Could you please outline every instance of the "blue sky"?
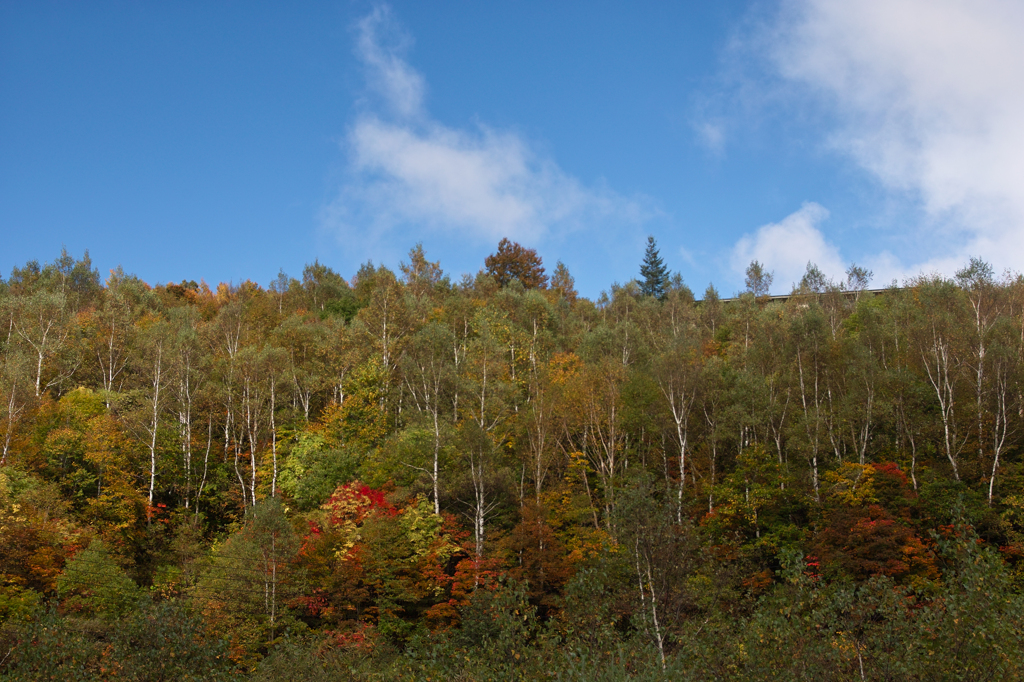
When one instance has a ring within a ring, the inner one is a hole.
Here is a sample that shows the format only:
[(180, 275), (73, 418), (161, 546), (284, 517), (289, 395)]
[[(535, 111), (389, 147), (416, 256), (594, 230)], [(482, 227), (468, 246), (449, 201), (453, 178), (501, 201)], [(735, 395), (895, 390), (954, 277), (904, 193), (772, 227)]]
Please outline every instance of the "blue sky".
[(294, 276), (316, 258), (348, 277), (367, 259), (395, 267), (416, 242), (453, 277), (476, 272), (503, 235), (537, 249), (549, 267), (563, 260), (587, 297), (636, 276), (648, 233), (656, 236), (666, 263), (700, 294), (711, 281), (726, 295), (742, 287), (744, 266), (756, 257), (775, 272), (775, 292), (787, 292), (809, 259), (837, 279), (852, 261), (874, 270), (876, 286), (932, 271), (950, 274), (974, 254), (1002, 269), (1020, 267), (1024, 244), (1024, 6), (1007, 0), (736, 1), (708, 3), (528, 2), (256, 3), (0, 2), (0, 270), (87, 249), (102, 273), (120, 264), (151, 283), (192, 279), (270, 282), (280, 269)]

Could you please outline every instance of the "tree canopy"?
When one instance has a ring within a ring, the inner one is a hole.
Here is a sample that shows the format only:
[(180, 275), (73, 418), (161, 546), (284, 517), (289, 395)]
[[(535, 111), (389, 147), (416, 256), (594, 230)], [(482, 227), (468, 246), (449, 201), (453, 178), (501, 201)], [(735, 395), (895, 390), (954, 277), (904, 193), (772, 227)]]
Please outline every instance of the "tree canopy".
[[(744, 294), (725, 299), (709, 284), (700, 301), (675, 277), (657, 298), (630, 281), (593, 301), (577, 293), (567, 268), (559, 262), (548, 287), (486, 276), (451, 278), (416, 245), (397, 272), (368, 262), (347, 278), (316, 261), (295, 279), (282, 272), (273, 282), (148, 284), (118, 268), (103, 283), (86, 256), (15, 268), (0, 295), (0, 522), (0, 679), (789, 679), (1022, 679), (1024, 673), (1024, 280), (973, 258), (951, 278), (923, 276), (885, 290), (866, 290), (871, 273), (854, 265), (836, 282), (811, 263), (791, 295), (768, 297), (770, 272), (755, 261)], [(537, 254), (508, 242), (502, 252), (541, 270)]]
[(485, 259), (486, 272), (495, 278), (500, 286), (506, 286), (514, 280), (519, 280), (526, 289), (546, 288), (548, 279), (542, 264), (542, 260), (535, 250), (526, 248), (504, 237), (500, 242), (496, 253), (492, 254)]

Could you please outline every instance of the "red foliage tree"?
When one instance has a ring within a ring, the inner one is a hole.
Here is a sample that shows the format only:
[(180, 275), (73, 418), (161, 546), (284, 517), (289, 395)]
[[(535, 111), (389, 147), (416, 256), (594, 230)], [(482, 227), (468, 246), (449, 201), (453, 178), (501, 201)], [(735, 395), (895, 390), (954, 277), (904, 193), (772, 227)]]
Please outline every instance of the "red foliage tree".
[(893, 463), (859, 465), (847, 465), (832, 478), (835, 492), (826, 503), (821, 525), (815, 540), (815, 552), (820, 558), (823, 569), (839, 570), (860, 580), (879, 574), (902, 579), (914, 576), (932, 577), (935, 573), (934, 561), (925, 543), (920, 537), (910, 520), (909, 511), (914, 495), (903, 472)]
[(525, 288), (546, 288), (548, 279), (542, 264), (542, 260), (534, 249), (528, 249), (504, 237), (499, 244), (497, 253), (488, 256), (485, 260), (486, 271), (502, 286), (506, 286), (514, 279), (518, 279)]

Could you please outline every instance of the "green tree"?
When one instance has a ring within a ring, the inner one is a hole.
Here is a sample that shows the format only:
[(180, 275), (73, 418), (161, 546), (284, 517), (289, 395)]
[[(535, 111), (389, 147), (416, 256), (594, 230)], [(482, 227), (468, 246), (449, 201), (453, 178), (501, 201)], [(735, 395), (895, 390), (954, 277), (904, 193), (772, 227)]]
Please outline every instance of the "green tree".
[(72, 375), (79, 364), (75, 361), (60, 363), (58, 356), (70, 342), (76, 327), (76, 321), (65, 294), (40, 290), (30, 295), (11, 298), (6, 302), (14, 308), (9, 316), (14, 334), (9, 334), (10, 339), (16, 336), (24, 344), (26, 352), (34, 357), (35, 363), (34, 380), (36, 397), (53, 386), (58, 386)]
[(403, 378), (411, 404), (421, 417), (423, 426), (430, 432), (430, 454), (426, 461), (403, 462), (406, 466), (424, 473), (431, 479), (434, 514), (440, 513), (440, 465), (446, 427), (444, 411), (451, 402), (450, 397), (456, 389), (457, 378), (451, 349), (455, 344), (454, 336), (447, 326), (438, 322), (431, 322), (424, 326), (411, 338), (401, 364)]
[(248, 513), (242, 527), (215, 550), (212, 565), (197, 587), (197, 593), (204, 598), (211, 620), (220, 625), (239, 643), (250, 647), (272, 640), (280, 628), (292, 621), (286, 603), (297, 594), (293, 571), (293, 560), (299, 548), (299, 540), (285, 514), (285, 509), (278, 498), (268, 498), (258, 502)]
[(9, 344), (0, 344), (0, 409), (0, 466), (6, 464), (16, 432), (23, 416), (32, 399), (31, 357)]
[(761, 298), (769, 295), (774, 276), (772, 272), (765, 269), (764, 265), (753, 259), (746, 269), (745, 280), (746, 291), (754, 295), (755, 298)]
[(571, 304), (575, 302), (578, 297), (578, 293), (575, 288), (575, 280), (569, 271), (567, 267), (562, 261), (557, 261), (555, 269), (550, 284), (552, 289)]
[(329, 304), (344, 298), (349, 291), (348, 285), (343, 278), (326, 265), (320, 264), (317, 259), (313, 264), (307, 264), (303, 271), (303, 288), (307, 297), (307, 303), (312, 311), (326, 311)]
[(669, 283), (669, 272), (660, 256), (654, 236), (648, 236), (644, 259), (640, 268), (641, 279), (639, 283), (640, 291), (644, 296), (651, 296), (659, 300), (664, 299)]
[(280, 487), (299, 510), (306, 511), (316, 508), (333, 493), (337, 486), (354, 478), (358, 467), (357, 456), (345, 447), (331, 448), (322, 434), (312, 430), (302, 430), (295, 435), (295, 442), (287, 448), (287, 456), (281, 470)]
[(428, 295), (440, 285), (447, 281), (439, 262), (431, 262), (427, 260), (422, 243), (418, 243), (408, 254), (409, 263), (401, 262), (400, 267), (407, 289), (416, 297), (423, 297)]
[(107, 619), (119, 618), (129, 612), (137, 603), (142, 593), (121, 567), (117, 565), (101, 540), (93, 539), (87, 548), (78, 553), (67, 565), (63, 573), (57, 580), (57, 593), (64, 601), (65, 609)]

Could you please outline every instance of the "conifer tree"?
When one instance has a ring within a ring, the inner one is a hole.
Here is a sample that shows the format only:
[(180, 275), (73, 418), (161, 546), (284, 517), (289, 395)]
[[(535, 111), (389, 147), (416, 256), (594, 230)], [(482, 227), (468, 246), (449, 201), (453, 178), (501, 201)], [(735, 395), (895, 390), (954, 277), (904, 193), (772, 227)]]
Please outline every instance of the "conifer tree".
[(640, 270), (641, 279), (639, 283), (640, 290), (642, 294), (655, 297), (659, 300), (664, 299), (669, 279), (669, 272), (659, 254), (656, 242), (653, 236), (648, 236), (648, 242), (644, 258)]

